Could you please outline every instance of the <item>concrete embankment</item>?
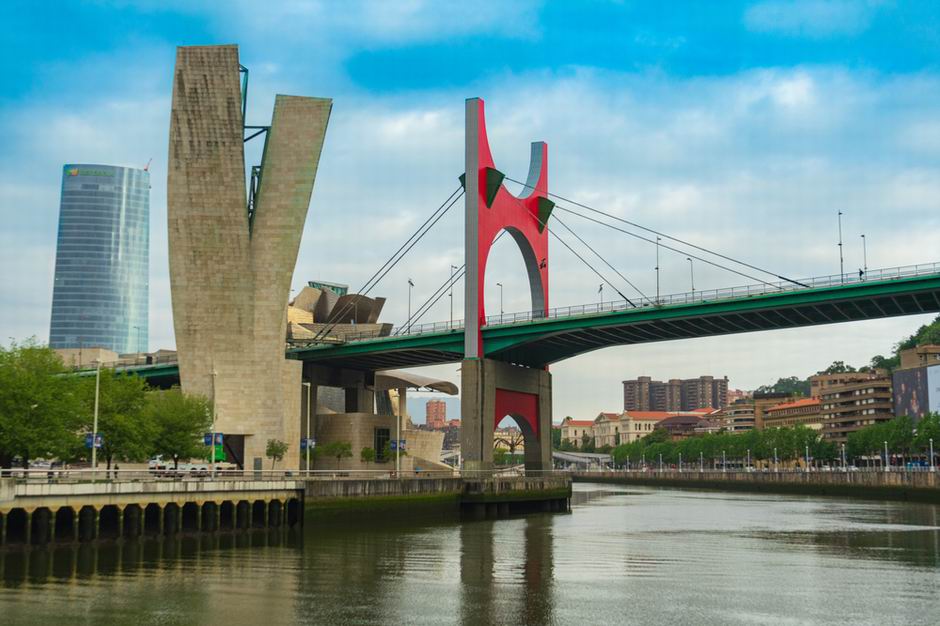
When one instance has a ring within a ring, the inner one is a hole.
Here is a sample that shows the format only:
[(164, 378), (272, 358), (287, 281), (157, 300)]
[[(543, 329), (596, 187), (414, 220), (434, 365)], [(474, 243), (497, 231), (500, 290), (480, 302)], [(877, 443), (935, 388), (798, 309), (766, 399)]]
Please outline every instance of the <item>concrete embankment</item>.
[(577, 482), (588, 482), (736, 491), (854, 497), (940, 503), (940, 472), (842, 472), (837, 470), (830, 472), (735, 472), (705, 471), (692, 471), (636, 472), (573, 472), (572, 479)]
[[(305, 506), (309, 512), (322, 512), (385, 507), (400, 504), (411, 506), (422, 504), (435, 505), (439, 504), (452, 509), (504, 504), (502, 512), (527, 509), (531, 503), (554, 503), (546, 505), (545, 510), (566, 510), (571, 491), (571, 480), (565, 476), (521, 477), (475, 479), (455, 477), (439, 478), (412, 478), (399, 480), (379, 479), (343, 479), (328, 481), (308, 481), (305, 486)], [(508, 505), (519, 505), (509, 509)]]

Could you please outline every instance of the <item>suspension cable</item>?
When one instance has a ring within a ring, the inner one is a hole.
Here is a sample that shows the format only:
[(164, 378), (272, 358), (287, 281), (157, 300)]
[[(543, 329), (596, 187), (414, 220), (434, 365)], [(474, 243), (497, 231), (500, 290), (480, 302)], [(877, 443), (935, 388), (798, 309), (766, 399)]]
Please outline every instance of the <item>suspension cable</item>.
[[(607, 265), (607, 266), (636, 291), (639, 293), (641, 297), (648, 301), (650, 300), (643, 292), (612, 265), (607, 260), (566, 224), (562, 221), (561, 221), (556, 214), (555, 219), (561, 225)], [(627, 300), (635, 309), (636, 305), (627, 299)]]
[[(754, 265), (692, 243), (611, 214), (567, 198), (554, 193), (548, 192), (549, 196), (612, 219), (654, 234), (678, 243), (721, 258), (726, 260), (772, 276), (784, 281), (792, 283), (802, 287), (809, 287), (809, 285)], [(525, 188), (535, 189), (530, 185), (506, 176), (505, 179), (521, 185)], [(770, 284), (758, 279), (754, 279), (765, 284)], [(676, 251), (682, 254), (688, 254), (682, 251)], [(747, 276), (745, 273), (740, 275)]]
[(557, 209), (577, 216), (592, 222), (609, 228), (646, 242), (663, 247), (668, 250), (682, 254), (699, 261), (763, 284), (772, 287), (778, 287), (762, 279), (720, 264), (685, 251), (680, 250), (615, 226), (595, 219), (559, 205), (555, 205)]
[[(404, 257), (450, 209), (464, 193), (462, 186), (456, 189), (418, 228), (369, 279), (365, 282), (356, 295), (366, 296)], [(354, 306), (353, 302), (348, 302), (337, 314), (331, 313), (330, 318), (335, 318), (333, 322), (327, 324), (315, 335), (312, 341), (316, 341), (327, 335)]]
[(636, 308), (636, 305), (628, 298), (614, 285), (577, 252), (563, 239), (548, 226), (546, 222), (533, 213), (533, 217), (552, 235), (560, 242), (605, 283), (615, 291), (627, 302)]
[[(410, 328), (418, 321), (443, 297), (443, 293), (461, 279), (466, 274), (466, 263), (460, 266), (452, 277), (448, 277), (442, 284), (412, 315), (412, 316), (402, 328)], [(501, 230), (493, 241), (493, 244), (500, 240), (507, 231)], [(402, 334), (400, 332), (395, 334)]]

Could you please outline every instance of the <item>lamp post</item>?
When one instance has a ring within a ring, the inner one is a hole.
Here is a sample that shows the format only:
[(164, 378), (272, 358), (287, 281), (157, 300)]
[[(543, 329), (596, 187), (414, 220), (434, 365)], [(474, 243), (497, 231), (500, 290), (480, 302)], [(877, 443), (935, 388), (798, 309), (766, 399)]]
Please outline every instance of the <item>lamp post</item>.
[(216, 437), (216, 414), (216, 390), (217, 372), (213, 366), (212, 377), (212, 411), (211, 418), (212, 422), (211, 429), (210, 454), (210, 465), (212, 469), (211, 472), (213, 479), (215, 476), (215, 465), (216, 457), (215, 453)]
[(450, 287), (449, 291), (450, 305), (450, 328), (453, 329), (453, 316), (454, 318), (453, 309), (454, 306), (453, 299), (454, 271), (460, 269), (454, 265), (450, 265)]
[(722, 473), (726, 472), (726, 454), (724, 449), (722, 452)]
[(933, 438), (929, 438), (929, 451), (930, 455), (929, 466), (931, 472), (935, 472), (934, 457)]
[(644, 452), (641, 456), (642, 462), (641, 460), (642, 467), (642, 469), (645, 473), (646, 468), (645, 459), (645, 454)]
[(890, 469), (890, 461), (888, 449), (888, 445), (887, 441), (884, 441), (884, 471), (889, 473)]
[(96, 380), (95, 387), (94, 410), (93, 421), (92, 446), (92, 469), (97, 471), (97, 437), (99, 410), (100, 380), (101, 360), (99, 357), (95, 362), (96, 364)]
[(842, 229), (842, 222), (841, 218), (843, 214), (840, 209), (838, 212), (838, 223), (839, 243), (838, 243), (840, 262), (840, 279), (842, 284), (844, 284), (844, 263), (843, 252)]
[(693, 262), (691, 258), (688, 256), (686, 260), (689, 262), (690, 274), (691, 292), (694, 298), (695, 289), (694, 284), (694, 275)]
[(747, 462), (746, 471), (750, 471), (751, 461), (751, 456), (750, 449), (747, 449)]
[(145, 352), (147, 350), (141, 350), (141, 326), (134, 326), (133, 328), (137, 331), (137, 335), (136, 350), (137, 353)]
[(414, 286), (413, 280), (410, 278), (408, 278), (408, 315), (407, 328), (406, 332), (410, 333), (411, 325), (411, 310), (412, 290)]
[(703, 452), (700, 451), (700, 473), (704, 473), (704, 465)]
[(310, 446), (310, 432), (311, 422), (310, 418), (311, 414), (311, 391), (312, 387), (310, 382), (302, 382), (302, 386), (306, 388), (306, 405), (305, 452), (305, 469), (308, 476), (310, 471), (310, 457), (311, 453)]
[(678, 455), (678, 472), (682, 474), (682, 456), (680, 452)]
[(805, 460), (804, 458), (805, 471), (809, 471), (809, 447), (807, 444), (805, 447)]
[(656, 264), (655, 268), (656, 276), (656, 303), (658, 306), (660, 299), (660, 264), (659, 259), (660, 243), (661, 239), (658, 235), (656, 238)]
[(500, 299), (500, 321), (502, 321), (502, 317), (504, 313), (504, 305), (503, 307), (504, 299), (503, 301), (504, 287), (500, 281), (495, 284), (499, 287)]
[(774, 447), (774, 472), (776, 473), (778, 470), (778, 460), (777, 449), (778, 448)]
[(659, 471), (662, 472), (663, 468), (663, 460), (661, 452), (659, 455)]
[(860, 235), (862, 241), (863, 249), (863, 271), (866, 278), (867, 278), (867, 242), (865, 233)]
[(598, 290), (599, 298), (599, 308), (603, 303), (603, 283), (599, 284), (599, 292)]
[(843, 472), (847, 472), (846, 454), (846, 450), (845, 445), (844, 443), (841, 444), (841, 448), (842, 466)]

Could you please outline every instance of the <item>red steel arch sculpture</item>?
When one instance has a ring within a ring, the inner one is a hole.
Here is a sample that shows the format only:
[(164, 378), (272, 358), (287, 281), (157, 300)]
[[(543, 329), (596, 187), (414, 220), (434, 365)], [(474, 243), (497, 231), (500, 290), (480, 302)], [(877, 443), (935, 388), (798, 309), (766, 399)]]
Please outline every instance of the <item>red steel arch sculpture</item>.
[(533, 316), (545, 315), (548, 311), (549, 259), (547, 223), (554, 205), (548, 198), (547, 145), (543, 142), (532, 143), (527, 185), (520, 197), (514, 196), (503, 185), (504, 176), (495, 166), (487, 137), (483, 99), (471, 98), (466, 101), (465, 192), (465, 244), (466, 266), (465, 302), (465, 358), (462, 365), (462, 447), (466, 469), (485, 469), (492, 465), (493, 431), (506, 415), (513, 417), (519, 425), (525, 438), (525, 462), (527, 470), (545, 470), (551, 467), (550, 431), (551, 421), (551, 378), (546, 370), (519, 367), (485, 358), (481, 329), (486, 323), (484, 280), (490, 248), (501, 231), (507, 231), (519, 247), (524, 261), (529, 283)]

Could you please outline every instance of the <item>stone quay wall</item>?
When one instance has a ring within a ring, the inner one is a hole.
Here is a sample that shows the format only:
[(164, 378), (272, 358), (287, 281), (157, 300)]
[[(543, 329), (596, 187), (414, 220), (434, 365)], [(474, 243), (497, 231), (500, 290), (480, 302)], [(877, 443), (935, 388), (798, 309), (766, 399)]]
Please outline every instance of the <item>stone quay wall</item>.
[(905, 471), (869, 471), (783, 472), (701, 471), (693, 470), (680, 472), (672, 470), (647, 472), (635, 471), (586, 471), (572, 472), (572, 479), (576, 482), (592, 482), (637, 485), (679, 487), (739, 491), (861, 497), (868, 498), (933, 502), (940, 503), (940, 472), (920, 471), (913, 472)]

